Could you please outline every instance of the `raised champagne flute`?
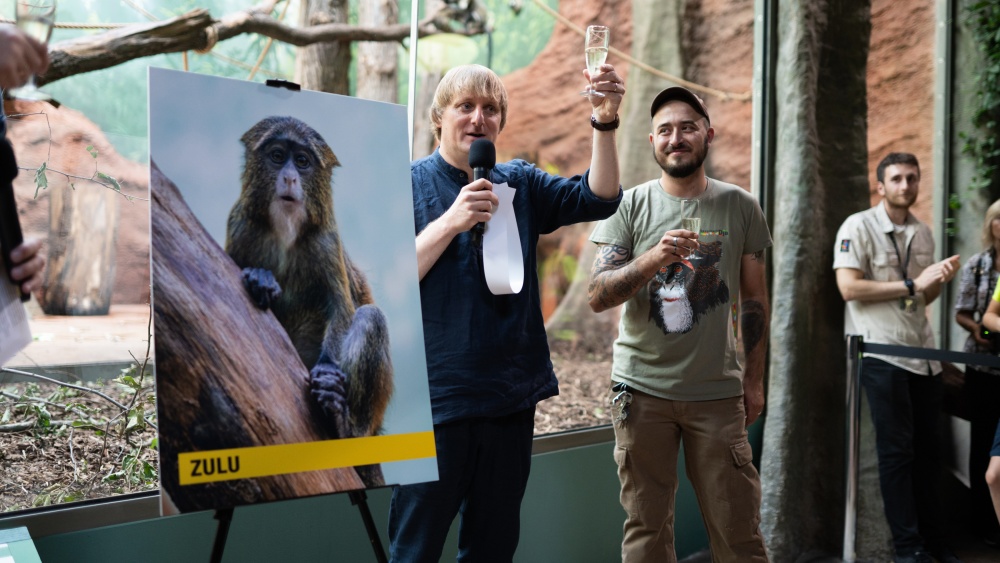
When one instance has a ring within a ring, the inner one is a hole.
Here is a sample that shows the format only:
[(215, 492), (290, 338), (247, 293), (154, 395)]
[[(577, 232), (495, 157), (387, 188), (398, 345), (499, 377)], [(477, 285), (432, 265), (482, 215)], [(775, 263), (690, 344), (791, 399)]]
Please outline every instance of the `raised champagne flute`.
[(700, 235), (700, 217), (699, 200), (695, 199), (682, 200), (682, 220), (681, 218), (682, 229), (691, 231)]
[[(29, 36), (45, 44), (49, 41), (54, 25), (56, 4), (56, 0), (16, 0), (16, 26)], [(48, 100), (52, 97), (37, 89), (34, 82), (35, 75), (31, 75), (25, 85), (10, 91), (10, 95), (15, 98), (33, 100)]]
[[(586, 31), (585, 46), (585, 52), (587, 68), (591, 77), (595, 76), (600, 73), (600, 69), (607, 59), (610, 37), (610, 30), (607, 26), (592, 25), (587, 27)], [(590, 96), (604, 97), (604, 94), (594, 89), (592, 84), (585, 90), (580, 92), (581, 95)]]

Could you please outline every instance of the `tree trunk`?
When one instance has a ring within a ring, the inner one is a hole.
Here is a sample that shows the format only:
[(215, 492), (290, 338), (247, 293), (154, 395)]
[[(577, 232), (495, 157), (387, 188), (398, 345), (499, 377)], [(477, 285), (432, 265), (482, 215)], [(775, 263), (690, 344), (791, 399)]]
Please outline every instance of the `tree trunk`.
[(429, 110), (432, 104), (435, 91), (443, 76), (442, 72), (435, 72), (419, 71), (418, 84), (415, 100), (412, 155), (413, 159), (419, 159), (432, 153), (437, 145), (435, 134), (429, 115)]
[[(341, 42), (319, 43), (300, 48), (296, 62), (296, 80), (304, 89), (320, 91), (344, 95), (350, 95), (348, 74), (351, 61), (350, 42)], [(300, 25), (304, 27), (333, 23), (346, 23), (348, 16), (348, 0), (304, 0), (301, 9)]]
[(51, 315), (107, 315), (110, 307), (115, 274), (115, 246), (118, 230), (119, 194), (107, 189), (90, 187), (75, 189), (67, 185), (53, 186), (50, 191), (50, 221), (48, 241), (48, 266), (45, 273), (40, 304), (45, 313)]
[[(618, 135), (618, 142), (622, 185), (626, 189), (659, 176), (661, 171), (655, 160), (651, 157), (651, 146), (647, 137), (651, 128), (649, 109), (651, 101), (659, 91), (673, 84), (638, 68), (634, 68), (629, 71), (626, 95), (623, 102), (622, 127)], [(684, 0), (634, 0), (632, 5), (633, 17), (633, 57), (667, 73), (683, 77), (685, 66), (682, 56), (681, 34), (684, 6)]]
[[(596, 315), (589, 310), (587, 291), (590, 273), (596, 254), (596, 246), (587, 240), (595, 225), (588, 223), (559, 231), (571, 242), (582, 238), (585, 242), (580, 249), (577, 270), (565, 295), (546, 325), (550, 333), (550, 345), (556, 353), (590, 352), (602, 357), (608, 354), (617, 335), (620, 307)], [(660, 175), (660, 169), (652, 157), (648, 136), (650, 129), (649, 105), (656, 93), (670, 84), (633, 66), (628, 72), (627, 93), (623, 101), (621, 128), (617, 135), (621, 176), (620, 181), (625, 190)], [(632, 37), (633, 57), (662, 70), (680, 76), (683, 70), (680, 42), (683, 0), (635, 0), (632, 4), (633, 33)]]
[[(846, 217), (869, 206), (866, 78), (871, 22), (869, 2), (807, 2), (780, 0), (778, 10), (778, 56), (776, 72), (777, 127), (776, 142), (772, 312), (768, 404), (761, 472), (763, 476), (762, 530), (774, 561), (793, 561), (811, 549), (839, 555), (842, 548), (844, 492), (844, 442), (845, 352), (843, 332), (844, 304), (837, 289), (832, 268), (834, 235)], [(885, 550), (889, 542), (870, 455), (861, 492), (861, 512), (858, 524), (858, 558), (868, 560), (892, 559)]]
[[(397, 104), (398, 94), (397, 69), (398, 65), (397, 44), (389, 42), (359, 42), (358, 47), (358, 56), (357, 71), (358, 81), (356, 95), (360, 98)], [(397, 0), (367, 0), (359, 3), (359, 25), (366, 27), (377, 27), (396, 24), (399, 16)]]
[(240, 270), (207, 233), (187, 207), (176, 187), (151, 163), (152, 268), (154, 284), (160, 461), (163, 490), (180, 512), (213, 509), (364, 488), (354, 469), (344, 468), (186, 486), (179, 486), (178, 454), (221, 449), (311, 442), (331, 438), (313, 421), (307, 371), (281, 325), (269, 311), (261, 311), (252, 305), (240, 280)]

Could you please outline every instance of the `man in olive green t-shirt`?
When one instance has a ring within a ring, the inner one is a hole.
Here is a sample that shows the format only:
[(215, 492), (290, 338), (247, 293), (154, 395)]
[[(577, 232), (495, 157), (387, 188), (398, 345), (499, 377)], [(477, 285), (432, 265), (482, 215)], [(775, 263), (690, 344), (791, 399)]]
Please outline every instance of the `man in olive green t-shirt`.
[[(714, 561), (764, 562), (768, 560), (760, 528), (760, 483), (745, 429), (759, 417), (764, 406), (763, 378), (769, 310), (766, 288), (764, 252), (772, 241), (759, 203), (744, 189), (706, 177), (703, 163), (715, 134), (703, 102), (688, 90), (675, 86), (658, 93), (651, 106), (652, 128), (649, 138), (662, 176), (626, 191), (617, 213), (599, 224), (590, 239), (599, 245), (589, 288), (590, 305), (596, 312), (624, 304), (613, 360), (611, 398), (616, 440), (615, 458), (622, 487), (621, 502), (627, 513), (622, 548), (622, 561), (675, 562), (673, 521), (679, 447), (683, 440), (688, 475), (697, 494), (706, 525)], [(738, 358), (734, 312), (738, 302), (746, 365)]]

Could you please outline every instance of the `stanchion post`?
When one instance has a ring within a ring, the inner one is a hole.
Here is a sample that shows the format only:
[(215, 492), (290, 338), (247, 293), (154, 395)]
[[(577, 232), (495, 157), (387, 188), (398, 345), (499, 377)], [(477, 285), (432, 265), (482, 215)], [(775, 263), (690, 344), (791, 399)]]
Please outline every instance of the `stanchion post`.
[(853, 563), (855, 559), (856, 526), (857, 518), (858, 474), (860, 444), (860, 418), (861, 392), (860, 377), (863, 342), (861, 335), (847, 335), (847, 375), (845, 419), (846, 423), (846, 486), (844, 520), (844, 538), (842, 559), (846, 563)]

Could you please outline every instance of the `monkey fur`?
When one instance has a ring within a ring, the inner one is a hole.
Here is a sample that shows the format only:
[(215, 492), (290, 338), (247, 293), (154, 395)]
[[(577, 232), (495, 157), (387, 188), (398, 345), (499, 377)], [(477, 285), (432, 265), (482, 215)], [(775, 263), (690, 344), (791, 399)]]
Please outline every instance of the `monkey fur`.
[(334, 215), (331, 178), (333, 169), (341, 164), (319, 133), (296, 118), (271, 116), (260, 121), (241, 137), (245, 152), (241, 194), (228, 216), (226, 251), (243, 271), (241, 277), (252, 299), (260, 308), (270, 308), (289, 336), (304, 364), (310, 369), (310, 392), (327, 426), (338, 437), (370, 436), (379, 433), (393, 389), (393, 375), (386, 318), (374, 304), (365, 276), (350, 261), (342, 245)]

